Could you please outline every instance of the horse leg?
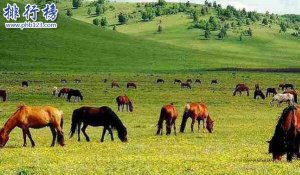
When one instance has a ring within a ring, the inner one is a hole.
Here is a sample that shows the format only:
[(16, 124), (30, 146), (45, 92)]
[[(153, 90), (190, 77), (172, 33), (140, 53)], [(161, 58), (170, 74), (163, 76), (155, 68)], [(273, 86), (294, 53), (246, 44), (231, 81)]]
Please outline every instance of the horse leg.
[(78, 132), (77, 130), (78, 134), (78, 141), (80, 141), (80, 133), (81, 123), (78, 123)]
[(191, 127), (191, 132), (194, 132), (193, 127), (195, 122), (195, 118), (192, 118)]
[(84, 124), (81, 130), (85, 137), (87, 142), (91, 141), (90, 140), (90, 139), (86, 132), (86, 129), (88, 125), (86, 124)]
[(175, 137), (177, 135), (176, 130), (176, 124), (174, 119), (172, 122), (172, 123), (174, 131), (174, 132)]
[(198, 134), (200, 131), (200, 119), (197, 119), (198, 125)]
[(122, 104), (122, 113), (124, 110), (124, 104)]
[(100, 142), (103, 142), (104, 141), (104, 137), (107, 129), (106, 125), (103, 130)]
[(170, 135), (171, 131), (171, 125), (172, 127), (171, 119), (167, 119), (166, 122), (166, 135)]
[(32, 147), (35, 147), (35, 144), (32, 138), (29, 128), (27, 128), (26, 131), (26, 133), (30, 140)]
[(23, 137), (23, 142), (24, 140), (23, 147), (25, 147), (27, 146), (26, 137), (26, 130), (24, 129), (22, 129)]
[(55, 146), (55, 142), (57, 133), (55, 130), (55, 129), (51, 124), (50, 129), (53, 137), (51, 147), (54, 147)]
[(108, 126), (108, 130), (111, 137), (111, 141), (114, 141), (113, 133), (110, 126), (109, 128)]

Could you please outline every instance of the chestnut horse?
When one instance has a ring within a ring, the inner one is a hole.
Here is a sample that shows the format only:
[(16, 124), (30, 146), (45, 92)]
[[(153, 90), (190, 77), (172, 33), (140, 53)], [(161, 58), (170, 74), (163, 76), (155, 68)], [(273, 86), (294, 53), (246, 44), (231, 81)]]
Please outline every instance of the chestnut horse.
[[(93, 107), (82, 107), (73, 111), (71, 127), (70, 132), (70, 138), (72, 138), (77, 128), (78, 132), (78, 141), (80, 141), (80, 128), (88, 142), (90, 141), (90, 139), (86, 132), (86, 128), (90, 125), (94, 127), (99, 126), (104, 126), (101, 139), (100, 141), (103, 142), (106, 131), (107, 130), (108, 130), (112, 141), (114, 140), (113, 135), (111, 128), (116, 128), (117, 132), (118, 130), (118, 135), (119, 139), (123, 142), (127, 142), (127, 130), (117, 115), (112, 110), (112, 109), (106, 106), (104, 106), (99, 108)], [(81, 128), (81, 127), (82, 122), (83, 123), (83, 127)]]
[(206, 129), (210, 132), (208, 133), (212, 133), (214, 124), (214, 122), (211, 118), (208, 112), (207, 107), (205, 104), (201, 103), (190, 103), (186, 104), (183, 115), (182, 120), (180, 131), (180, 132), (184, 132), (187, 120), (189, 117), (192, 118), (191, 129), (192, 133), (194, 131), (193, 127), (196, 119), (198, 122), (198, 133), (200, 130), (200, 122), (202, 119), (203, 123), (203, 129), (205, 129), (205, 120), (206, 122)]
[(171, 133), (172, 125), (174, 129), (174, 135), (176, 135), (176, 126), (175, 122), (177, 118), (178, 114), (177, 110), (176, 109), (173, 104), (169, 104), (162, 107), (160, 115), (157, 126), (158, 126), (158, 129), (156, 134), (159, 135), (159, 134), (162, 135), (163, 126), (163, 122), (165, 119), (166, 123), (166, 135), (170, 135)]
[(0, 90), (0, 99), (1, 97), (3, 102), (7, 101), (7, 94), (5, 90)]
[(0, 129), (0, 147), (4, 147), (9, 139), (9, 135), (12, 130), (16, 127), (22, 128), (24, 144), (23, 142), (24, 147), (27, 145), (26, 138), (27, 135), (29, 139), (33, 148), (35, 144), (32, 138), (29, 128), (39, 129), (44, 127), (49, 126), (53, 137), (51, 147), (55, 145), (56, 136), (57, 138), (57, 142), (62, 146), (64, 146), (63, 125), (63, 118), (62, 111), (60, 111), (56, 108), (50, 106), (40, 107), (33, 107), (22, 105), (20, 105), (15, 113), (8, 119), (3, 128)]
[(118, 111), (120, 111), (121, 106), (122, 108), (122, 113), (124, 109), (125, 104), (126, 106), (127, 113), (128, 111), (133, 112), (133, 107), (132, 103), (126, 95), (124, 96), (118, 96), (116, 99), (116, 100), (118, 107)]
[(235, 96), (238, 91), (240, 94), (241, 97), (243, 91), (246, 91), (247, 92), (247, 96), (249, 96), (249, 87), (244, 84), (237, 84), (233, 93), (233, 96)]
[(63, 97), (64, 95), (68, 95), (68, 94), (70, 90), (70, 88), (65, 88), (65, 87), (61, 89), (58, 94), (58, 97)]
[(132, 82), (128, 82), (127, 84), (127, 88), (132, 88), (137, 89), (137, 85), (136, 84)]
[(119, 88), (119, 84), (115, 81), (113, 81), (111, 85), (111, 88), (115, 88), (113, 87)]
[(281, 160), (283, 155), (287, 153), (287, 161), (292, 161), (293, 156), (296, 154), (299, 159), (300, 157), (299, 149), (300, 143), (300, 107), (298, 106), (290, 106), (286, 108), (285, 108), (282, 113), (280, 117), (276, 126), (274, 134), (270, 141), (268, 141), (269, 145), (269, 153), (272, 153), (273, 159), (273, 161), (279, 160), (280, 161)]
[(284, 94), (288, 93), (293, 95), (294, 97), (294, 102), (297, 103), (297, 91), (292, 89), (284, 91)]

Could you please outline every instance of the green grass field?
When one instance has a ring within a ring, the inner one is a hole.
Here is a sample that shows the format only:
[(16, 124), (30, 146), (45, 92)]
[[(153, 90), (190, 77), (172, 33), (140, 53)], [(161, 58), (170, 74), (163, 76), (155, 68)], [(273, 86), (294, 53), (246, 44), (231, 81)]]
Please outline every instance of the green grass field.
[[(51, 105), (63, 110), (65, 119), (64, 130), (67, 146), (50, 148), (51, 133), (49, 128), (30, 131), (36, 143), (36, 148), (27, 147), (23, 148), (22, 132), (19, 128), (14, 129), (5, 148), (0, 150), (0, 174), (111, 174), (300, 174), (299, 161), (288, 163), (284, 160), (280, 162), (272, 162), (271, 155), (267, 154), (268, 148), (266, 141), (271, 138), (278, 118), (284, 107), (269, 107), (270, 98), (263, 100), (253, 100), (253, 85), (258, 82), (264, 91), (268, 87), (277, 87), (279, 83), (288, 82), (299, 86), (299, 73), (285, 73), (237, 72), (235, 77), (228, 71), (208, 71), (216, 69), (232, 67), (243, 68), (299, 68), (299, 41), (288, 34), (279, 34), (277, 28), (266, 28), (257, 24), (253, 25), (254, 37), (238, 41), (238, 37), (231, 31), (225, 40), (201, 40), (200, 31), (195, 29), (187, 30), (190, 20), (185, 15), (163, 16), (164, 31), (160, 34), (155, 33), (157, 20), (145, 23), (139, 22), (117, 27), (117, 32), (113, 32), (110, 28), (102, 29), (91, 24), (92, 18), (87, 17), (85, 7), (75, 10), (72, 18), (65, 17), (63, 10), (72, 4), (63, 0), (59, 5), (61, 13), (57, 21), (59, 29), (39, 30), (12, 30), (4, 29), (5, 18), (0, 17), (0, 71), (1, 75), (0, 88), (8, 90), (8, 102), (0, 102), (0, 127), (3, 125), (19, 104), (24, 104), (36, 106)], [(91, 142), (82, 141), (78, 143), (76, 138), (68, 139), (72, 111), (82, 106), (109, 106), (116, 111), (115, 97), (127, 94), (134, 104), (134, 113), (116, 112), (127, 128), (129, 143), (122, 143), (118, 138), (115, 130), (115, 141), (111, 142), (107, 134), (104, 144), (99, 142), (103, 128), (88, 128), (87, 132), (91, 138)], [(157, 123), (161, 107), (173, 101), (180, 114), (176, 124), (178, 132), (184, 106), (188, 102), (205, 102), (215, 123), (213, 134), (199, 132), (191, 133), (188, 122), (185, 134), (155, 136)], [(68, 103), (65, 99), (51, 96), (53, 86), (81, 89), (85, 101)], [(187, 78), (204, 80), (201, 85), (192, 84), (192, 90), (181, 89), (178, 84), (173, 84), (174, 77), (185, 81)], [(237, 83), (245, 83), (251, 87), (250, 96), (232, 97), (232, 91)], [(124, 87), (128, 81), (135, 81), (139, 87), (135, 90), (129, 90)], [(135, 5), (127, 4), (113, 4), (117, 9), (130, 10)], [(119, 89), (110, 89), (110, 82), (116, 79), (122, 87)], [(24, 89), (19, 86), (24, 79), (30, 81), (29, 87)], [(167, 83), (159, 85), (155, 83), (158, 77), (165, 79)], [(214, 86), (210, 85), (211, 79), (218, 79), (221, 84)], [(0, 1), (0, 9), (5, 6), (8, 0)], [(113, 18), (114, 12), (110, 12), (108, 18), (114, 24)], [(68, 79), (68, 84), (61, 84), (60, 79)], [(81, 78), (81, 83), (77, 84), (72, 81)], [(108, 78), (108, 83), (103, 83), (104, 78)]]

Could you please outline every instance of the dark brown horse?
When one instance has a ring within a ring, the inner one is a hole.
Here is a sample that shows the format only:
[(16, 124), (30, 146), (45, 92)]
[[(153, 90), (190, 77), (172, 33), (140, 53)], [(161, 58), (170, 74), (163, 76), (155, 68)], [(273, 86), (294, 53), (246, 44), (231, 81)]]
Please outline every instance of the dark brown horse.
[(294, 85), (292, 84), (279, 84), (279, 88), (283, 89), (281, 90), (284, 91), (282, 90), (294, 89)]
[(0, 148), (5, 146), (5, 145), (9, 139), (9, 135), (12, 130), (16, 127), (22, 128), (24, 142), (23, 146), (27, 146), (26, 137), (27, 135), (29, 139), (33, 148), (35, 144), (33, 140), (29, 129), (32, 128), (37, 129), (49, 126), (53, 137), (51, 146), (53, 147), (57, 136), (57, 142), (62, 146), (64, 146), (63, 125), (63, 120), (62, 111), (60, 111), (56, 108), (50, 106), (40, 107), (32, 107), (21, 105), (13, 115), (8, 119), (3, 128), (0, 129)]
[(292, 161), (294, 155), (297, 155), (298, 159), (300, 156), (299, 150), (300, 142), (300, 108), (298, 105), (297, 107), (293, 106), (288, 106), (290, 107), (285, 108), (282, 113), (280, 117), (276, 126), (274, 134), (271, 140), (269, 142), (268, 140), (269, 146), (269, 153), (271, 153), (274, 161), (278, 160), (280, 161), (281, 160), (283, 155), (287, 153), (287, 161)]
[(111, 88), (115, 88), (113, 87), (118, 88), (119, 88), (119, 84), (115, 81), (113, 81), (111, 85)]
[(188, 83), (181, 83), (181, 88), (187, 88), (191, 89), (191, 85)]
[(187, 79), (187, 81), (186, 82), (190, 84), (193, 82), (192, 79)]
[(157, 79), (156, 83), (157, 82), (158, 83), (162, 83), (166, 82), (162, 79)]
[(187, 103), (185, 107), (182, 119), (181, 127), (180, 128), (180, 132), (184, 132), (186, 124), (188, 118), (191, 118), (192, 120), (191, 127), (191, 131), (194, 132), (194, 131), (193, 127), (196, 119), (198, 122), (198, 133), (200, 130), (200, 122), (202, 119), (203, 123), (203, 130), (205, 127), (205, 120), (206, 122), (206, 129), (210, 132), (208, 133), (212, 133), (214, 124), (214, 122), (211, 118), (208, 112), (207, 107), (205, 104), (201, 103)]
[(200, 79), (196, 79), (195, 82), (196, 83), (201, 84), (202, 83)]
[(261, 91), (259, 88), (255, 90), (254, 95), (254, 99), (257, 99), (257, 97), (262, 97), (260, 98), (265, 99), (265, 96), (263, 92), (262, 93), (262, 89)]
[(255, 90), (261, 90), (259, 84), (255, 84)]
[(237, 92), (239, 92), (241, 97), (243, 91), (246, 91), (247, 92), (247, 96), (249, 96), (249, 90), (248, 86), (247, 86), (244, 84), (237, 84), (233, 93), (233, 96), (235, 96)]
[(74, 89), (70, 89), (68, 93), (67, 100), (69, 103), (70, 101), (72, 96), (74, 96), (74, 101), (76, 101), (76, 98), (78, 102), (79, 100), (83, 101), (83, 97), (80, 91), (81, 90)]
[[(71, 128), (70, 133), (70, 138), (72, 138), (77, 128), (78, 132), (78, 141), (80, 141), (80, 128), (88, 142), (90, 141), (90, 139), (86, 132), (86, 129), (89, 125), (94, 127), (99, 126), (104, 126), (101, 139), (100, 141), (103, 142), (106, 131), (107, 130), (108, 130), (112, 141), (114, 140), (113, 135), (112, 128), (115, 128), (117, 130), (119, 139), (123, 142), (127, 142), (127, 130), (115, 112), (112, 111), (112, 109), (106, 106), (104, 106), (99, 108), (93, 107), (82, 107), (73, 111)], [(81, 128), (81, 127), (82, 122), (83, 123), (83, 127)]]
[(159, 135), (159, 134), (162, 135), (163, 126), (163, 122), (166, 121), (166, 135), (170, 135), (171, 133), (172, 125), (174, 129), (174, 133), (176, 136), (176, 126), (175, 122), (178, 116), (178, 113), (176, 109), (173, 104), (169, 104), (162, 107), (160, 115), (157, 126), (158, 126), (158, 129), (156, 134)]
[(273, 96), (277, 94), (276, 88), (267, 88), (266, 95), (266, 97), (271, 96), (272, 93), (272, 97)]
[(133, 112), (133, 106), (131, 100), (129, 100), (129, 99), (126, 95), (124, 96), (118, 96), (116, 99), (117, 104), (118, 108), (118, 110), (119, 112), (121, 107), (122, 109), (122, 113), (124, 109), (125, 104), (126, 106), (127, 113), (128, 111)]
[(215, 79), (211, 81), (211, 84), (218, 84), (219, 83), (217, 79)]
[(22, 81), (21, 86), (24, 87), (28, 87), (29, 85), (28, 86), (28, 81)]
[(64, 95), (68, 95), (68, 94), (70, 90), (70, 88), (65, 88), (65, 87), (61, 89), (58, 94), (58, 97), (63, 97)]
[(7, 101), (7, 92), (4, 90), (0, 90), (0, 98), (1, 98), (3, 102)]
[(137, 89), (137, 85), (136, 84), (132, 82), (128, 82), (126, 87), (128, 88), (132, 88)]
[(297, 95), (298, 95), (296, 90), (292, 89), (288, 89), (290, 90), (286, 90), (284, 93), (284, 94), (288, 93), (293, 95), (294, 97), (294, 102), (297, 103)]
[(182, 81), (178, 79), (174, 79), (174, 84), (177, 83), (181, 83)]

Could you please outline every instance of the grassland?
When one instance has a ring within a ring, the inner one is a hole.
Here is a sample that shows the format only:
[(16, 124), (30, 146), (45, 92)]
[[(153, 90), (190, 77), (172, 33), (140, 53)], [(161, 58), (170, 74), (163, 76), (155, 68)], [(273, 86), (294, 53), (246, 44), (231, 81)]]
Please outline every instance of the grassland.
[[(76, 139), (66, 139), (66, 147), (50, 148), (51, 136), (50, 129), (31, 130), (37, 148), (23, 148), (21, 130), (16, 128), (11, 134), (10, 139), (5, 148), (0, 150), (0, 174), (15, 174), (22, 172), (33, 174), (298, 174), (300, 162), (286, 163), (286, 161), (274, 163), (268, 153), (267, 141), (272, 136), (277, 119), (284, 107), (269, 107), (269, 100), (253, 100), (253, 88), (250, 97), (232, 97), (232, 90), (236, 83), (247, 83), (252, 89), (255, 83), (259, 83), (264, 90), (268, 87), (275, 87), (282, 82), (289, 82), (299, 86), (299, 73), (283, 73), (237, 72), (236, 78), (229, 72), (207, 71), (207, 70), (230, 67), (249, 68), (299, 68), (299, 41), (286, 34), (279, 34), (277, 28), (268, 28), (258, 25), (253, 25), (254, 35), (253, 39), (245, 38), (241, 43), (233, 31), (229, 31), (229, 36), (224, 40), (202, 40), (198, 29), (187, 29), (191, 20), (184, 15), (163, 16), (164, 31), (160, 34), (155, 33), (157, 20), (150, 22), (132, 22), (127, 25), (117, 27), (117, 32), (91, 25), (92, 17), (87, 17), (85, 7), (73, 11), (73, 18), (64, 17), (63, 10), (70, 7), (70, 2), (62, 1), (59, 5), (61, 13), (57, 21), (59, 29), (55, 30), (7, 30), (3, 28), (5, 22), (1, 14), (0, 21), (0, 88), (8, 91), (8, 102), (0, 103), (0, 127), (15, 110), (18, 104), (37, 105), (53, 105), (64, 111), (65, 122), (64, 129), (66, 138), (69, 131), (71, 115), (74, 109), (84, 105), (95, 106), (107, 105), (116, 110), (115, 98), (119, 95), (126, 94), (132, 99), (134, 106), (134, 113), (116, 112), (128, 129), (129, 143), (122, 143), (117, 139), (112, 143), (107, 135), (104, 143), (99, 142), (102, 128), (88, 128), (87, 132), (91, 137), (91, 143), (83, 141), (78, 143)], [(157, 119), (162, 105), (173, 102), (179, 111), (178, 128), (180, 124), (184, 104), (191, 101), (205, 102), (215, 122), (214, 134), (191, 132), (188, 126), (185, 134), (167, 136), (155, 136)], [(84, 102), (69, 103), (64, 99), (51, 96), (52, 86), (76, 88), (82, 90), (84, 97)], [(171, 81), (175, 78), (183, 80), (201, 78), (204, 84), (198, 85), (192, 84), (192, 90), (182, 89)], [(136, 81), (138, 90), (127, 90), (124, 85), (129, 81)], [(113, 4), (118, 9), (131, 11), (133, 4)], [(121, 89), (110, 89), (111, 80), (116, 80), (121, 84)], [(29, 87), (24, 89), (20, 87), (22, 79), (30, 82)], [(210, 85), (210, 79), (219, 79), (221, 84), (214, 86)], [(164, 78), (167, 83), (160, 85), (155, 83), (157, 78)], [(0, 1), (0, 9), (7, 3), (12, 1)], [(67, 84), (59, 83), (62, 78), (69, 80)], [(81, 78), (81, 83), (75, 84), (72, 80)], [(108, 18), (112, 20), (114, 12), (110, 12)], [(104, 78), (108, 78), (108, 84), (102, 83)]]

